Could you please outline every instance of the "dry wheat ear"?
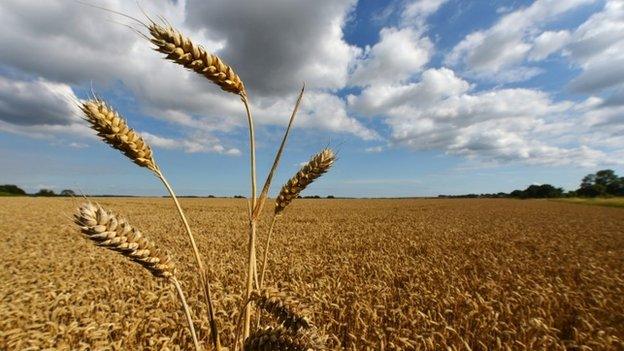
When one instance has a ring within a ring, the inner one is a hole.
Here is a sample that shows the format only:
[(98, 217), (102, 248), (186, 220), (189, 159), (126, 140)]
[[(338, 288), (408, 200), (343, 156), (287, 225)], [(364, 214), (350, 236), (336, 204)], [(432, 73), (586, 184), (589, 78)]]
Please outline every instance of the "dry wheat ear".
[(292, 333), (282, 327), (273, 328), (272, 326), (264, 329), (260, 329), (252, 333), (245, 341), (243, 347), (243, 351), (309, 351), (324, 350), (325, 348), (318, 340), (306, 333)]
[(300, 169), (295, 176), (288, 180), (286, 184), (282, 187), (280, 192), (276, 199), (276, 203), (274, 211), (276, 215), (281, 213), (308, 185), (325, 173), (326, 173), (336, 160), (335, 154), (331, 149), (326, 148), (311, 158), (309, 162)]
[(146, 167), (152, 171), (157, 172), (158, 168), (154, 160), (152, 151), (149, 145), (145, 142), (141, 136), (128, 126), (127, 122), (111, 107), (102, 100), (97, 98), (83, 102), (80, 107), (84, 114), (84, 119), (89, 123), (91, 128), (96, 131), (98, 136), (105, 142), (115, 149), (119, 150), (136, 164), (142, 167)]
[(155, 247), (153, 243), (148, 240), (142, 235), (140, 231), (133, 227), (124, 219), (111, 212), (105, 210), (100, 206), (89, 202), (82, 205), (75, 217), (75, 222), (80, 228), (82, 233), (89, 239), (95, 242), (97, 246), (102, 246), (118, 252), (144, 267), (155, 276), (161, 278), (169, 278), (174, 276), (174, 265), (169, 256), (163, 253)]
[(138, 229), (134, 228), (124, 219), (111, 212), (104, 209), (99, 205), (88, 202), (82, 205), (74, 216), (74, 221), (79, 227), (84, 235), (98, 245), (118, 252), (144, 267), (156, 277), (164, 279), (174, 285), (181, 303), (186, 318), (196, 351), (201, 351), (202, 349), (199, 343), (192, 318), (191, 312), (179, 282), (175, 276), (175, 267), (169, 256), (156, 248), (154, 244), (145, 238)]
[(151, 42), (157, 47), (154, 49), (167, 55), (166, 58), (202, 75), (221, 87), (222, 90), (236, 94), (245, 95), (245, 87), (240, 77), (236, 73), (233, 68), (225, 63), (217, 56), (208, 52), (202, 47), (196, 44), (189, 38), (176, 29), (170, 26), (163, 26), (153, 22), (148, 27)]
[(255, 291), (251, 294), (250, 301), (254, 303), (257, 307), (273, 316), (281, 325), (291, 331), (296, 332), (305, 329), (312, 329), (312, 323), (302, 314), (306, 311), (298, 301), (275, 289), (271, 288), (266, 288), (260, 291)]

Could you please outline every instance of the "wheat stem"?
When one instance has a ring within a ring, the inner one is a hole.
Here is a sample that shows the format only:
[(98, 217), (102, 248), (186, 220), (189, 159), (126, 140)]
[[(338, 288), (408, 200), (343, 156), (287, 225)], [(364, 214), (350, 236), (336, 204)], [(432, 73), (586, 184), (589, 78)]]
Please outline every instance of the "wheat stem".
[(274, 215), (271, 222), (264, 250), (263, 259), (260, 278), (259, 285), (258, 289), (262, 289), (264, 281), (265, 273), (266, 273), (267, 261), (269, 249), (270, 241), (273, 231), (274, 226), (276, 222), (278, 215)]
[(278, 166), (288, 137), (296, 115), (300, 105), (305, 89), (305, 82), (298, 96), (298, 97), (290, 118), (286, 129), (279, 147), (276, 153), (272, 167), (269, 172), (266, 179), (262, 190), (258, 199), (258, 202), (256, 206), (253, 210), (253, 215), (256, 219), (261, 213), (264, 205), (266, 201), (273, 177), (274, 174)]
[(172, 188), (160, 170), (158, 168), (155, 172), (156, 176), (160, 179), (169, 193), (175, 204), (178, 212), (181, 218), (190, 241), (198, 268), (201, 282), (203, 287), (205, 300), (208, 305), (212, 340), (216, 350), (221, 350), (220, 339), (218, 332), (218, 328), (216, 324), (216, 319), (214, 315), (214, 309), (209, 282), (207, 278), (206, 271), (193, 235), (183, 210)]
[(182, 220), (192, 246), (194, 256), (200, 272), (202, 272), (204, 268), (194, 237), (185, 215), (177, 198), (172, 188), (160, 170), (155, 171), (157, 176), (162, 182), (169, 193), (175, 204), (178, 212)]
[[(249, 131), (250, 163), (251, 187), (251, 205), (249, 213), (249, 232), (248, 255), (248, 264), (246, 288), (246, 292), (245, 296), (248, 300), (252, 292), (255, 272), (257, 271), (256, 266), (255, 244), (256, 236), (256, 221), (253, 215), (253, 210), (256, 205), (256, 176), (255, 153), (255, 143), (253, 118), (249, 108), (248, 99), (244, 92), (240, 94), (240, 96), (245, 108), (248, 121)], [(244, 326), (243, 339), (246, 339), (250, 335), (251, 306), (247, 305), (245, 308), (245, 322)]]
[(172, 277), (171, 280), (175, 287), (183, 307), (184, 312), (187, 320), (194, 344), (196, 350), (198, 351), (202, 350), (199, 343), (195, 330), (190, 311), (189, 307), (187, 303), (179, 282), (175, 277)]

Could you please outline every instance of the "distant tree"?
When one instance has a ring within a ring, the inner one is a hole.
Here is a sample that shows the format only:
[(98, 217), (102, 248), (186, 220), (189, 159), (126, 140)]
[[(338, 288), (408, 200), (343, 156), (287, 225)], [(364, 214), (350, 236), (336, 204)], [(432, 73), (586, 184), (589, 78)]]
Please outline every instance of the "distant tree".
[(235, 195), (234, 198), (240, 199), (244, 199), (245, 197), (246, 196), (239, 195)]
[(580, 196), (593, 197), (609, 195), (616, 196), (624, 196), (624, 177), (618, 177), (612, 169), (605, 169), (599, 171), (594, 174), (589, 174), (582, 179), (579, 189), (575, 192)]
[(215, 196), (213, 195), (208, 195), (208, 198), (215, 198)]
[(330, 199), (334, 199), (335, 197), (333, 195), (329, 195), (325, 198)]
[(41, 189), (34, 195), (37, 196), (54, 196), (56, 195), (53, 190), (47, 189)]
[(15, 185), (7, 184), (5, 185), (0, 185), (0, 193), (5, 193), (13, 195), (26, 195), (26, 192), (17, 186)]
[(60, 196), (74, 196), (76, 195), (74, 191), (70, 189), (65, 189), (60, 192)]
[(549, 184), (543, 184), (541, 185), (532, 185), (523, 191), (523, 196), (521, 197), (528, 198), (550, 198), (561, 197), (563, 194), (563, 188), (556, 188)]
[(512, 197), (518, 198), (522, 197), (523, 192), (520, 190), (515, 190), (511, 192), (510, 195)]

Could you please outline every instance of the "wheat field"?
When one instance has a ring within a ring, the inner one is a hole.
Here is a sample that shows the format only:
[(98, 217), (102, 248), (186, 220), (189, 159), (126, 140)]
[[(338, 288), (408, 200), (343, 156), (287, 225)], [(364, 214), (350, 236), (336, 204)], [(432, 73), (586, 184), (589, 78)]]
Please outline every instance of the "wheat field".
[[(621, 209), (543, 201), (495, 200), (296, 200), (274, 230), (265, 285), (287, 293), (304, 309), (326, 340), (329, 349), (340, 350), (624, 350), (624, 213)], [(117, 254), (94, 246), (78, 232), (71, 218), (81, 199), (0, 198), (0, 302), (0, 350), (187, 350), (194, 346), (173, 287), (151, 277), (148, 271)], [(244, 199), (181, 199), (209, 273), (223, 346), (230, 346), (244, 293), (247, 213)], [(140, 231), (170, 253), (193, 313), (200, 344), (211, 350), (207, 312), (187, 238), (169, 199), (101, 198), (94, 201), (125, 216)], [(258, 223), (258, 240), (261, 252), (271, 218), (268, 209)]]

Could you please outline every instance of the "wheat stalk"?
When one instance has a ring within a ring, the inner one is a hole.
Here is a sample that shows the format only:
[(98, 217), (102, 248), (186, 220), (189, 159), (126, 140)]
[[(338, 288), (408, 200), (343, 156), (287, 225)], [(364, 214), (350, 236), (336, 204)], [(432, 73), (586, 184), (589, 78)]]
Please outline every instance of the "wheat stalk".
[(309, 329), (313, 326), (306, 316), (302, 316), (302, 310), (300, 303), (294, 299), (282, 293), (275, 289), (267, 288), (260, 291), (254, 291), (251, 295), (250, 301), (256, 304), (261, 309), (273, 316), (278, 322), (286, 328), (294, 332), (296, 332), (302, 329)]
[(156, 50), (167, 55), (166, 58), (175, 62), (206, 77), (214, 83), (220, 86), (222, 90), (236, 94), (245, 95), (245, 88), (243, 83), (232, 67), (223, 62), (218, 56), (207, 52), (204, 48), (196, 44), (189, 38), (176, 29), (170, 26), (162, 26), (152, 21), (148, 27), (151, 42), (156, 46)]
[(274, 214), (277, 215), (281, 213), (307, 186), (323, 174), (328, 171), (336, 159), (334, 152), (330, 148), (326, 148), (311, 158), (307, 164), (306, 164), (290, 179), (284, 185), (276, 199)]
[(108, 104), (99, 98), (95, 98), (84, 102), (80, 106), (85, 115), (85, 119), (104, 141), (116, 149), (120, 150), (135, 163), (152, 171), (162, 182), (173, 200), (184, 226), (192, 248), (204, 290), (205, 299), (208, 305), (213, 342), (218, 351), (221, 347), (214, 312), (210, 288), (203, 262), (187, 219), (175, 193), (156, 163), (150, 146), (143, 140), (141, 136), (128, 126), (126, 121)]
[(133, 227), (124, 219), (109, 211), (104, 210), (100, 205), (94, 205), (90, 201), (81, 206), (74, 217), (74, 221), (79, 227), (84, 235), (98, 245), (118, 252), (144, 267), (156, 277), (165, 279), (173, 283), (180, 298), (194, 343), (196, 350), (201, 350), (186, 300), (179, 283), (175, 276), (175, 267), (169, 256), (163, 253), (155, 247), (153, 243), (143, 236), (139, 230)]
[(322, 347), (316, 344), (312, 339), (301, 333), (293, 334), (281, 327), (275, 328), (269, 328), (258, 330), (251, 334), (244, 342), (243, 351), (301, 351), (320, 350)]
[[(148, 27), (150, 36), (149, 40), (156, 46), (156, 50), (167, 55), (166, 58), (204, 76), (219, 86), (225, 91), (240, 95), (246, 111), (249, 127), (250, 149), (251, 196), (249, 229), (248, 260), (248, 274), (246, 288), (246, 297), (249, 297), (253, 288), (253, 275), (257, 271), (255, 250), (256, 232), (256, 220), (253, 216), (253, 212), (256, 206), (256, 178), (255, 155), (255, 143), (253, 119), (249, 107), (249, 103), (244, 84), (232, 67), (226, 64), (217, 56), (208, 52), (203, 48), (195, 43), (172, 26), (163, 26), (151, 21)], [(248, 304), (246, 311), (244, 336), (249, 336), (250, 315), (252, 315)]]
[(80, 107), (85, 116), (85, 120), (90, 123), (90, 127), (96, 131), (98, 136), (105, 142), (114, 148), (119, 150), (139, 166), (147, 168), (154, 172), (158, 172), (158, 168), (154, 160), (152, 151), (149, 145), (145, 142), (141, 136), (128, 126), (126, 121), (111, 107), (102, 100), (97, 98), (83, 102)]
[(272, 219), (266, 241), (259, 284), (259, 288), (262, 288), (266, 271), (269, 247), (274, 226), (277, 218), (288, 205), (310, 184), (315, 180), (328, 171), (336, 159), (335, 153), (330, 148), (326, 148), (315, 155), (291, 178), (284, 185), (281, 189), (279, 195), (277, 196), (274, 211), (274, 215)]

